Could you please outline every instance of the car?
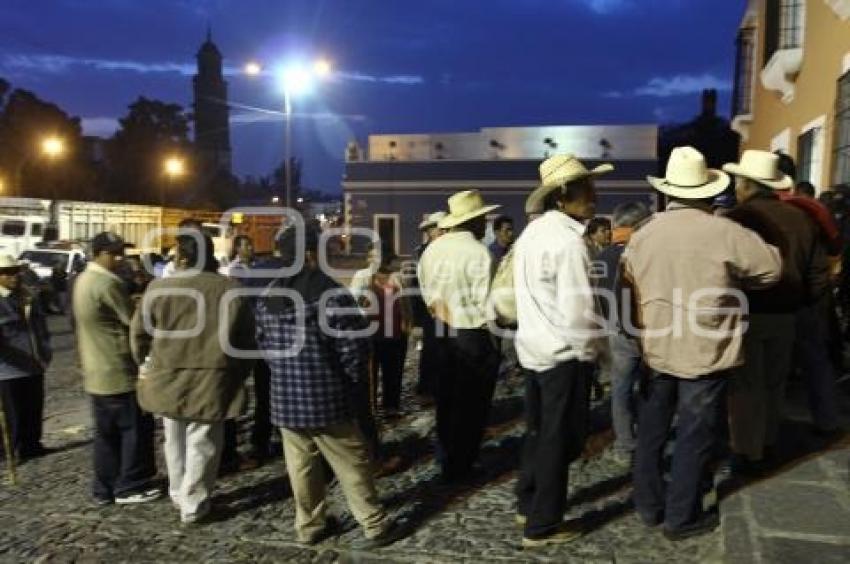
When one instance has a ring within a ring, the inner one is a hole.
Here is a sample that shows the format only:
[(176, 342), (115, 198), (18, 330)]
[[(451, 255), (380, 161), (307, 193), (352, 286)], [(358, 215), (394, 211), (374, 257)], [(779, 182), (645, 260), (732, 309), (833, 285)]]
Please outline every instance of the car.
[(53, 275), (54, 268), (58, 267), (69, 279), (84, 269), (87, 262), (85, 252), (80, 248), (68, 245), (64, 246), (47, 246), (23, 251), (19, 256), (19, 260), (27, 262), (32, 270), (37, 274), (40, 280), (50, 279)]

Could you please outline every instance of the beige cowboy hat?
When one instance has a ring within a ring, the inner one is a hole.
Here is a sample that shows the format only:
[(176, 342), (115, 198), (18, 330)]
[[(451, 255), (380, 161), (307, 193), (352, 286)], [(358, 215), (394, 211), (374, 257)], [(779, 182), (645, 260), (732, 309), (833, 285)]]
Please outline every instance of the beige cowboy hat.
[(739, 163), (728, 163), (723, 166), (723, 170), (735, 176), (743, 177), (752, 180), (775, 190), (789, 190), (795, 185), (792, 178), (782, 173), (779, 169), (779, 156), (774, 153), (760, 150), (745, 150)]
[(475, 218), (486, 214), (502, 206), (499, 205), (485, 205), (482, 196), (478, 190), (473, 189), (456, 193), (448, 199), (448, 204), (449, 212), (442, 220), (438, 222), (438, 227), (442, 229), (447, 229), (455, 227)]
[(0, 254), (0, 271), (17, 270), (23, 267), (23, 263), (15, 258), (14, 256), (6, 254)]
[(436, 227), (448, 214), (443, 211), (440, 211), (429, 214), (419, 225), (419, 230), (424, 230), (432, 227)]
[(716, 196), (724, 191), (729, 185), (729, 176), (721, 171), (708, 168), (704, 155), (691, 146), (674, 148), (669, 158), (664, 179), (647, 175), (647, 181), (657, 190), (672, 197), (686, 199), (707, 199)]
[(597, 176), (608, 173), (614, 170), (614, 166), (608, 163), (600, 165), (589, 171), (573, 154), (556, 155), (543, 161), (539, 167), (541, 183), (527, 198), (525, 208), (527, 214), (543, 212), (543, 201), (550, 193), (564, 185), (584, 178)]

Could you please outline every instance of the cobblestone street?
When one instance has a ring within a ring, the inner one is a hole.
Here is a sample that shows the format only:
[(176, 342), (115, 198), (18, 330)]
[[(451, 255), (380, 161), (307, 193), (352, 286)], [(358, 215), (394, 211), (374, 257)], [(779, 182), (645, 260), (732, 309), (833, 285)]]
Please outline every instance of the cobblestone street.
[[(591, 454), (573, 467), (570, 486), (571, 506), (569, 518), (581, 517), (589, 532), (571, 545), (534, 551), (520, 550), (521, 530), (514, 525), (514, 487), (521, 432), (521, 381), (500, 382), (491, 426), (482, 459), (484, 473), (478, 482), (463, 489), (437, 486), (431, 443), (432, 411), (421, 408), (406, 394), (407, 413), (391, 430), (384, 426), (383, 440), (389, 453), (402, 457), (402, 470), (378, 481), (383, 501), (414, 531), (408, 538), (389, 547), (371, 552), (355, 552), (349, 545), (361, 535), (334, 486), (333, 510), (343, 519), (344, 533), (310, 549), (296, 543), (292, 529), (294, 512), (282, 459), (270, 462), (256, 470), (220, 479), (215, 502), (216, 521), (189, 529), (179, 524), (179, 517), (166, 498), (148, 505), (96, 508), (90, 500), (90, 414), (74, 368), (73, 338), (64, 319), (52, 318), (57, 356), (48, 377), (46, 445), (60, 450), (19, 467), (20, 486), (0, 488), (0, 559), (7, 562), (282, 562), (597, 562), (698, 562), (723, 560), (725, 546), (746, 560), (754, 550), (749, 544), (730, 547), (722, 527), (713, 534), (674, 544), (667, 541), (659, 530), (642, 527), (629, 505), (630, 483), (624, 469), (616, 470), (603, 451), (610, 438), (606, 431), (593, 435), (588, 449)], [(836, 527), (833, 538), (816, 529), (814, 539), (839, 552), (849, 547), (850, 532), (839, 530), (838, 518), (849, 515), (847, 467), (849, 447), (834, 446), (828, 460), (819, 464), (819, 480), (844, 480), (843, 487), (829, 493), (831, 522)], [(749, 498), (743, 510), (736, 501), (733, 517), (753, 526)], [(806, 492), (798, 486), (781, 507), (804, 503)], [(407, 371), (407, 385), (412, 383), (416, 354), (412, 346)], [(762, 503), (776, 493), (761, 494)], [(762, 491), (775, 480), (761, 482)], [(164, 475), (164, 462), (159, 458), (160, 473)]]

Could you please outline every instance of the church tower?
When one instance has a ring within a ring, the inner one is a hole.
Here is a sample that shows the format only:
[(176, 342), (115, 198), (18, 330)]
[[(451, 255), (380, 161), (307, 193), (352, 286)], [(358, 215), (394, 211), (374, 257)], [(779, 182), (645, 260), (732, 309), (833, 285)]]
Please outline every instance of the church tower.
[(206, 39), (197, 54), (197, 74), (193, 77), (194, 97), (194, 129), (195, 143), (206, 161), (206, 165), (213, 171), (231, 173), (231, 152), (229, 126), (229, 116), (227, 84), (223, 77), (222, 62), (223, 58), (216, 45), (212, 41), (211, 32), (208, 28)]

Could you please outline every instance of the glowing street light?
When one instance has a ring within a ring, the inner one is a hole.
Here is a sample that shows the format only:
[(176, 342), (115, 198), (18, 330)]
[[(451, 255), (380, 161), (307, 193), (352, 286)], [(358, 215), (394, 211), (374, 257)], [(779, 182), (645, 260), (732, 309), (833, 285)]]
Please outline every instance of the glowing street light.
[[(332, 67), (328, 59), (318, 59), (309, 67), (302, 64), (295, 64), (285, 67), (277, 73), (277, 79), (284, 97), (285, 137), (284, 159), (285, 179), (285, 203), (286, 207), (291, 207), (291, 195), (292, 173), (290, 164), (292, 140), (291, 141), (292, 98), (308, 94), (314, 87), (317, 79), (326, 78), (332, 74)], [(262, 74), (263, 67), (258, 62), (250, 62), (244, 66), (244, 73), (249, 76), (257, 76)]]
[(257, 76), (262, 74), (263, 68), (258, 62), (253, 61), (247, 63), (244, 68), (245, 74), (251, 76)]
[(62, 155), (65, 149), (64, 142), (60, 137), (54, 136), (49, 136), (42, 141), (42, 152), (50, 158), (55, 158)]
[(166, 175), (173, 179), (182, 175), (185, 174), (185, 164), (182, 158), (173, 156), (167, 158), (164, 162), (163, 168)]

